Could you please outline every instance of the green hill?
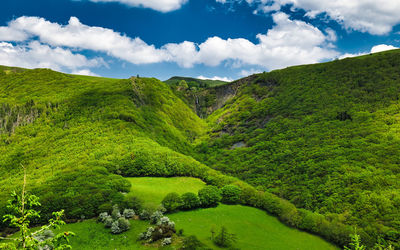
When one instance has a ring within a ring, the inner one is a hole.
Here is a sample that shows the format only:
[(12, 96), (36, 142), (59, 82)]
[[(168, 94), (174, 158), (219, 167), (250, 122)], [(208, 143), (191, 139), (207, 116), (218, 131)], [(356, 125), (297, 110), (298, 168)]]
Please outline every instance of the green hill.
[[(114, 79), (63, 74), (45, 69), (28, 70), (0, 66), (0, 196), (0, 216), (5, 213), (5, 203), (11, 191), (21, 186), (22, 172), (20, 165), (27, 167), (29, 191), (39, 196), (43, 205), (42, 219), (46, 221), (51, 211), (65, 209), (68, 220), (91, 218), (115, 203), (123, 204), (133, 184), (126, 177), (161, 176), (165, 177), (180, 176), (197, 177), (206, 183), (221, 187), (232, 183), (242, 188), (240, 203), (265, 210), (285, 224), (319, 235), (341, 246), (348, 244), (355, 226), (366, 245), (371, 246), (382, 239), (398, 248), (400, 239), (400, 138), (397, 131), (400, 126), (400, 50), (395, 50), (376, 54), (319, 64), (294, 67), (251, 76), (231, 83), (200, 88), (167, 84), (153, 78)], [(1, 222), (0, 230), (7, 226)]]
[(164, 82), (169, 85), (171, 86), (180, 85), (178, 84), (182, 81), (185, 81), (188, 85), (188, 87), (193, 87), (203, 89), (201, 88), (206, 88), (213, 87), (229, 83), (224, 81), (218, 80), (202, 79), (187, 77), (174, 76)]
[(257, 75), (241, 87), (236, 95), (206, 120), (211, 127), (204, 142), (198, 145), (199, 160), (214, 168), (238, 177), (261, 189), (271, 192), (292, 202), (298, 207), (324, 214), (333, 220), (356, 226), (366, 232), (364, 239), (383, 238), (399, 247), (400, 235), (400, 139), (399, 135), (400, 119), (400, 49), (387, 52), (320, 64), (299, 66)]

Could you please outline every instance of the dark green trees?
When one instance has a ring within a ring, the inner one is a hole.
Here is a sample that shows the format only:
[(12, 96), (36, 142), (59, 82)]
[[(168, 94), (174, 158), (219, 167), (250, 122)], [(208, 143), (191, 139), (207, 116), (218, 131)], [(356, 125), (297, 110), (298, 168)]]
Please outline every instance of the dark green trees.
[(239, 203), (241, 193), (241, 189), (238, 187), (234, 185), (226, 185), (221, 189), (222, 199), (221, 201), (224, 203), (229, 204), (235, 204)]
[(181, 196), (182, 202), (181, 209), (186, 210), (195, 209), (193, 208), (198, 208), (200, 205), (200, 201), (197, 195), (193, 193), (189, 192), (187, 193), (186, 193)]
[(162, 204), (167, 211), (167, 212), (171, 212), (175, 211), (181, 206), (182, 202), (181, 198), (178, 193), (173, 192), (166, 195), (167, 196), (163, 199)]

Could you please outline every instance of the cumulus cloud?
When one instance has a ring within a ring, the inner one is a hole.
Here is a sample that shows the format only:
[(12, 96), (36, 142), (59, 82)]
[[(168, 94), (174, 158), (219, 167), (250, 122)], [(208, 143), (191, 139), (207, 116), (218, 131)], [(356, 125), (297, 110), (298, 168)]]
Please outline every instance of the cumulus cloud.
[(21, 17), (12, 21), (6, 26), (0, 28), (9, 30), (11, 35), (7, 36), (7, 41), (21, 41), (22, 38), (39, 40), (42, 45), (46, 44), (49, 49), (55, 48), (59, 50), (69, 48), (75, 50), (89, 50), (106, 53), (110, 56), (135, 64), (144, 64), (166, 62), (173, 62), (183, 67), (189, 68), (197, 64), (202, 64), (210, 66), (217, 66), (225, 62), (229, 62), (233, 65), (257, 65), (269, 69), (274, 69), (299, 64), (319, 62), (337, 56), (337, 52), (333, 49), (331, 42), (336, 41), (336, 35), (333, 30), (328, 30), (324, 33), (312, 25), (302, 21), (292, 20), (285, 13), (274, 13), (273, 18), (275, 25), (265, 34), (257, 34), (258, 43), (254, 43), (246, 39), (240, 38), (230, 39), (223, 39), (219, 37), (211, 37), (202, 43), (198, 44), (188, 41), (180, 43), (170, 43), (158, 48), (145, 42), (139, 38), (131, 38), (114, 30), (100, 27), (89, 26), (81, 23), (76, 17), (71, 17), (67, 25), (62, 25), (37, 17)]
[(95, 67), (103, 64), (104, 62), (100, 59), (88, 59), (84, 56), (80, 54), (74, 54), (69, 50), (57, 47), (54, 48), (47, 45), (42, 44), (37, 41), (33, 41), (25, 45), (16, 45), (6, 42), (0, 42), (0, 65), (18, 66), (26, 68), (50, 68), (56, 70), (62, 70), (66, 69), (71, 70), (75, 70), (81, 67)]
[[(338, 1), (304, 0), (245, 0), (250, 4), (258, 6), (255, 13), (262, 11), (263, 12), (279, 11), (283, 5), (291, 5), (296, 9), (301, 9), (305, 10), (308, 17), (313, 18), (320, 14), (325, 14), (342, 25), (347, 29), (370, 33), (376, 35), (381, 35), (389, 33), (392, 29), (393, 26), (400, 23), (400, 1), (396, 0), (360, 0)], [(215, 0), (218, 2), (226, 3), (229, 1)], [(232, 0), (235, 1), (243, 1), (241, 0)]]
[(369, 52), (362, 52), (353, 54), (349, 53), (346, 53), (340, 56), (339, 59), (347, 58), (352, 57), (360, 56), (372, 53), (376, 53), (385, 51), (389, 50), (398, 49), (398, 48), (391, 45), (381, 44), (379, 45), (373, 46)]
[(202, 75), (201, 75), (197, 77), (198, 79), (205, 80), (216, 80), (228, 82), (232, 82), (233, 80), (232, 78), (226, 77), (221, 77), (217, 76), (211, 77), (206, 77)]
[(92, 2), (116, 2), (130, 6), (135, 7), (141, 7), (154, 9), (154, 10), (162, 12), (168, 12), (179, 9), (184, 4), (188, 1), (186, 0), (89, 0)]
[(100, 76), (94, 73), (89, 69), (82, 69), (80, 70), (76, 70), (71, 72), (71, 74), (79, 75), (94, 76)]

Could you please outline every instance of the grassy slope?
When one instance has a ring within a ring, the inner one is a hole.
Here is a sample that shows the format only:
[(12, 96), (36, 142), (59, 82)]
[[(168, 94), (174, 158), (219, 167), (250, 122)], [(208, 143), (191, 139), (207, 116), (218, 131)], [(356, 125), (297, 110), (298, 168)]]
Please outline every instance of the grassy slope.
[(164, 82), (169, 85), (175, 85), (179, 83), (179, 82), (183, 80), (187, 82), (187, 83), (192, 82), (194, 82), (203, 86), (203, 87), (200, 88), (219, 86), (220, 85), (227, 84), (228, 82), (217, 80), (205, 80), (194, 78), (186, 77), (182, 77), (176, 76), (164, 81)]
[(218, 207), (185, 212), (180, 212), (169, 216), (176, 224), (178, 230), (183, 228), (186, 235), (196, 235), (200, 241), (204, 243), (209, 247), (216, 248), (210, 240), (211, 235), (210, 231), (213, 227), (217, 232), (221, 226), (226, 226), (229, 232), (236, 234), (238, 240), (234, 247), (241, 249), (251, 250), (266, 249), (296, 249), (300, 250), (325, 249), (337, 249), (337, 248), (318, 237), (286, 226), (273, 217), (258, 209), (237, 205), (219, 205)]
[(144, 206), (152, 209), (156, 209), (161, 203), (161, 202), (166, 195), (171, 192), (175, 192), (179, 194), (190, 192), (197, 193), (197, 191), (204, 187), (205, 183), (199, 179), (187, 177), (156, 178), (152, 177), (138, 177), (136, 178), (127, 178), (132, 185), (131, 191), (129, 195), (133, 195), (144, 201)]
[(204, 123), (171, 92), (167, 85), (155, 79), (140, 78), (133, 81), (93, 77), (85, 77), (63, 74), (44, 69), (20, 71), (5, 73), (6, 68), (0, 71), (0, 167), (0, 215), (11, 190), (20, 186), (22, 178), (20, 164), (24, 164), (28, 170), (28, 188), (41, 197), (44, 213), (65, 208), (68, 216), (77, 217), (81, 214), (90, 217), (95, 215), (97, 208), (103, 203), (120, 201), (123, 197), (120, 191), (125, 192), (130, 190), (130, 183), (118, 174), (139, 175), (153, 175), (158, 173), (144, 172), (140, 169), (143, 164), (158, 166), (169, 163), (192, 164), (193, 160), (176, 152), (191, 152), (190, 141), (204, 130)]
[[(380, 235), (393, 242), (400, 241), (400, 173), (399, 169), (400, 141), (399, 133), (400, 123), (400, 105), (399, 101), (400, 83), (400, 50), (396, 50), (377, 54), (314, 65), (298, 66), (259, 75), (257, 79), (244, 86), (233, 100), (208, 118), (211, 127), (208, 142), (199, 145), (200, 159), (210, 166), (236, 176), (287, 199), (298, 206), (323, 213), (335, 220), (365, 228), (372, 238)], [(243, 142), (245, 147), (230, 149), (236, 142)], [(352, 119), (341, 120), (339, 116), (347, 113)]]

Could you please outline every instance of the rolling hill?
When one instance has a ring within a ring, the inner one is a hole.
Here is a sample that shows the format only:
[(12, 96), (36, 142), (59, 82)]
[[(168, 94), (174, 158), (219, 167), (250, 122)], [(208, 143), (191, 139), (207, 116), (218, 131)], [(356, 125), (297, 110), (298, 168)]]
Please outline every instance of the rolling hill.
[(11, 191), (21, 186), (22, 177), (21, 164), (28, 168), (28, 190), (41, 197), (43, 220), (53, 211), (65, 208), (68, 219), (91, 218), (115, 203), (123, 203), (125, 198), (123, 194), (131, 190), (131, 182), (126, 177), (160, 176), (164, 177), (181, 176), (198, 177), (208, 184), (222, 186), (232, 183), (242, 188), (241, 204), (263, 209), (286, 224), (318, 235), (341, 246), (348, 244), (355, 226), (365, 245), (372, 247), (376, 242), (386, 242), (400, 248), (400, 139), (399, 135), (400, 119), (400, 50), (396, 50), (320, 64), (298, 66), (255, 75), (222, 85), (193, 88), (164, 83), (153, 78), (114, 79), (63, 74), (45, 69), (28, 70), (0, 66), (0, 175), (0, 215), (5, 213), (5, 203)]

